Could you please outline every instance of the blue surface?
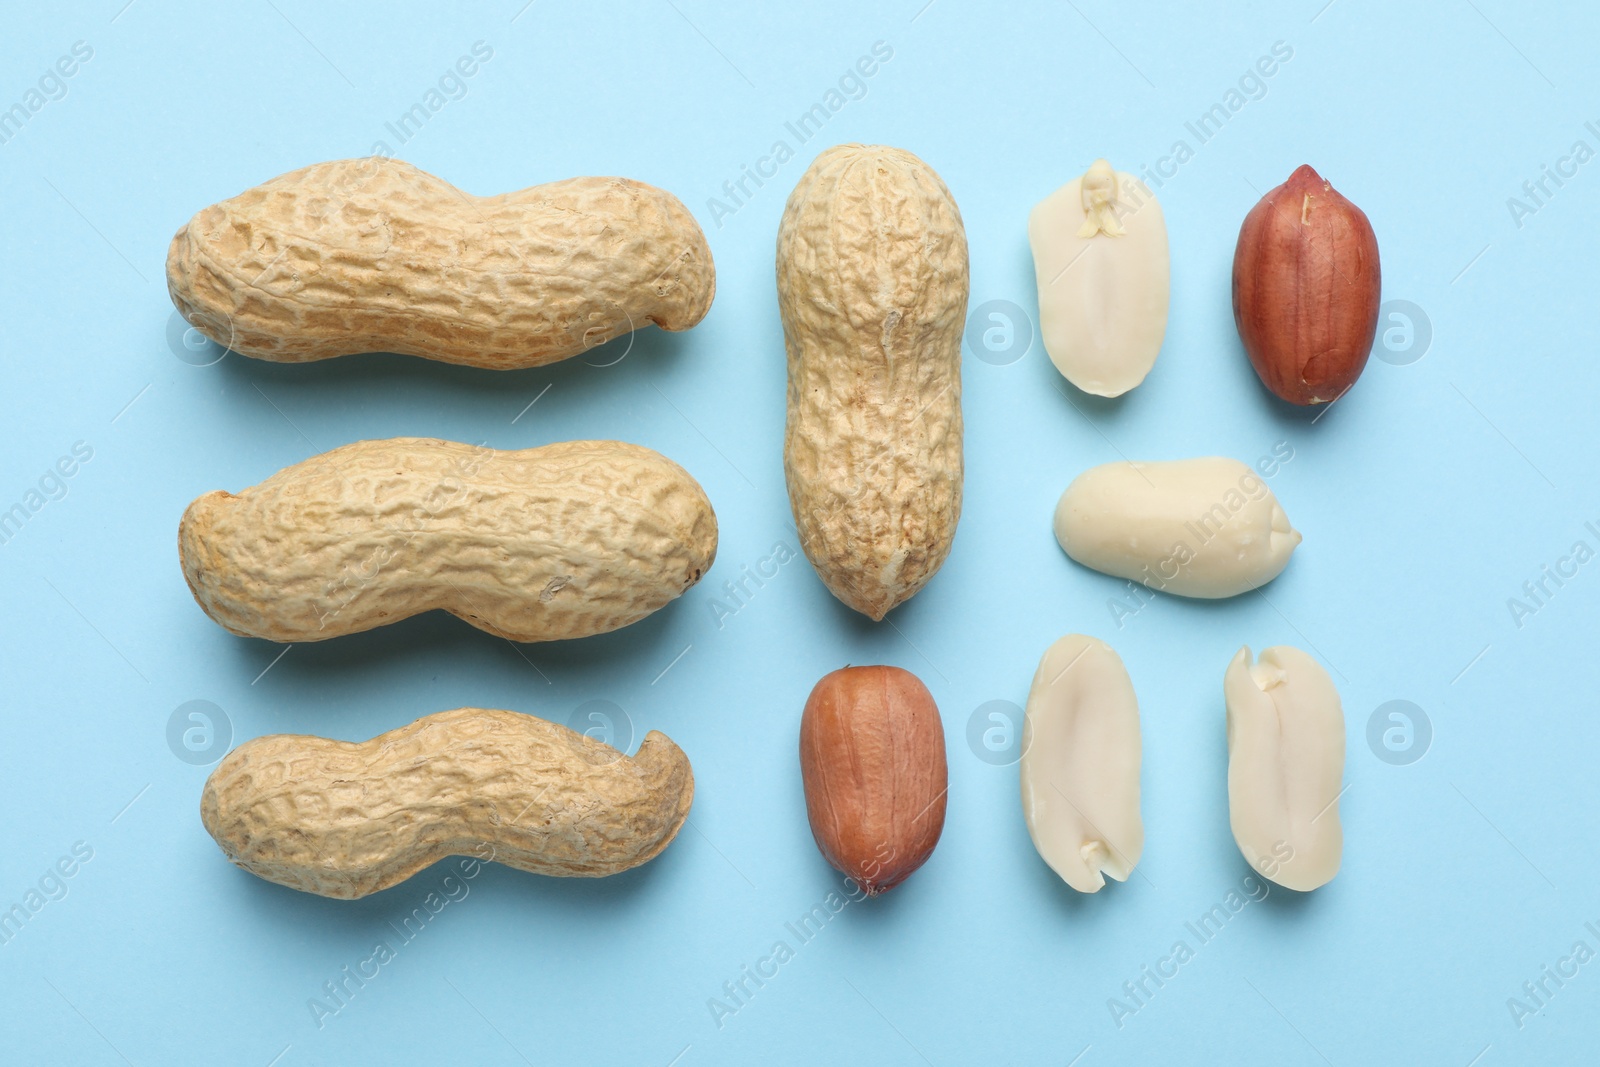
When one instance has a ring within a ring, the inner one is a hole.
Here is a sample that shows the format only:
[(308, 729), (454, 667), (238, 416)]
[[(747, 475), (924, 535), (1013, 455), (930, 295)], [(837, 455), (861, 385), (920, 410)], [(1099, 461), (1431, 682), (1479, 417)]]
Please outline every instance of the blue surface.
[[(93, 1064), (438, 1062), (656, 1064), (1544, 1064), (1594, 1059), (1600, 961), (1552, 982), (1577, 941), (1599, 953), (1597, 560), (1534, 603), (1522, 591), (1582, 542), (1597, 550), (1595, 287), (1600, 161), (1561, 163), (1577, 140), (1599, 150), (1594, 9), (1569, 2), (1538, 14), (1512, 3), (980, 4), (967, 0), (808, 4), (500, 2), (460, 15), (442, 5), (99, 3), (13, 6), (0, 45), (0, 108), (41, 87), (37, 109), (0, 147), (2, 507), (40, 505), (0, 549), (3, 750), (0, 903), (39, 907), (0, 949), (0, 1022), (10, 1063)], [(793, 542), (780, 464), (785, 369), (772, 273), (775, 228), (787, 193), (817, 150), (850, 139), (906, 146), (938, 169), (962, 207), (971, 247), (973, 303), (1036, 309), (1024, 221), (1031, 205), (1103, 154), (1123, 169), (1164, 166), (1174, 294), (1166, 348), (1146, 384), (1116, 403), (1072, 393), (1035, 343), (1009, 363), (1001, 320), (989, 351), (965, 353), (966, 503), (953, 554), (929, 587), (879, 626), (844, 610), (798, 558), (737, 603), (725, 588)], [(646, 334), (557, 367), (501, 375), (380, 354), (296, 367), (185, 352), (162, 281), (169, 237), (197, 209), (305, 163), (372, 152), (375, 144), (481, 195), (579, 174), (626, 174), (677, 192), (706, 226), (719, 269), (716, 307), (687, 335)], [(173, 534), (185, 503), (358, 438), (427, 434), (514, 449), (577, 437), (617, 437), (661, 449), (704, 483), (722, 523), (717, 565), (683, 600), (627, 631), (559, 647), (513, 647), (444, 616), (291, 650), (226, 634), (196, 608), (178, 572)], [(691, 754), (699, 786), (689, 830), (648, 867), (601, 882), (542, 879), (496, 866), (459, 881), (446, 864), (357, 904), (326, 901), (261, 882), (227, 865), (196, 816), (201, 783), (224, 742), (285, 730), (361, 739), (436, 711), (475, 703), (566, 720), (594, 700), (632, 737), (661, 728)], [(932, 861), (884, 900), (849, 903), (804, 942), (787, 927), (843, 887), (810, 841), (795, 758), (799, 709), (815, 680), (843, 663), (897, 663), (925, 680), (943, 711), (951, 759), (948, 824)], [(1227, 454), (1252, 463), (1281, 446), (1294, 454), (1269, 481), (1306, 541), (1267, 593), (1213, 604), (1158, 598), (1119, 624), (1107, 602), (1123, 585), (1066, 561), (1049, 532), (1054, 500), (1077, 471), (1111, 459)], [(1385, 299), (1415, 306), (1356, 389), (1316, 422), (1266, 396), (1239, 349), (1227, 294), (1236, 228), (1251, 204), (1307, 161), (1370, 214), (1382, 247)], [(1142, 701), (1147, 850), (1133, 880), (1088, 898), (1066, 889), (1032, 850), (1019, 811), (1016, 767), (969, 746), (969, 719), (990, 701), (1021, 703), (1041, 651), (1071, 630), (1107, 638), (1124, 656)], [(1344, 871), (1322, 891), (1250, 901), (1204, 944), (1186, 927), (1248, 876), (1227, 829), (1221, 674), (1240, 644), (1299, 643), (1326, 663), (1344, 694), (1349, 730)], [(404, 145), (386, 129), (480, 41), (494, 53)], [(893, 53), (803, 146), (785, 130), (878, 43)], [(1412, 701), (1432, 727), (1425, 755), (1367, 743), (1368, 717), (1391, 700)], [(1203, 144), (1188, 128), (1278, 43), (1292, 51)], [(796, 153), (728, 214), (708, 203), (781, 139)], [(168, 741), (174, 711), (197, 699), (216, 705), (209, 753)], [(394, 957), (340, 1004), (323, 993), (384, 941)], [(448, 902), (407, 942), (395, 931), (432, 891)], [(1144, 978), (1181, 940), (1193, 954), (1163, 986)], [(1559, 165), (1576, 174), (1532, 200), (1521, 187)], [(791, 951), (762, 986), (745, 976), (783, 941)], [(1193, 156), (1160, 165), (1181, 139)]]

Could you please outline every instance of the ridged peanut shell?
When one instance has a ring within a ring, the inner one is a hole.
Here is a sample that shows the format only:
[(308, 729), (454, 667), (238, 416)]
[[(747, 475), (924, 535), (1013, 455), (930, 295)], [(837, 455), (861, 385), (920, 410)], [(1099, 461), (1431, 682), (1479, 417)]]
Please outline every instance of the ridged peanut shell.
[(642, 182), (612, 177), (577, 177), (486, 198), (474, 196), (401, 160), (373, 157), (316, 164), (284, 175), (200, 211), (173, 238), (166, 263), (169, 292), (182, 317), (219, 344), (258, 359), (298, 363), (360, 352), (388, 351), (496, 370), (539, 366), (573, 356), (649, 323), (674, 332), (695, 326), (709, 310), (715, 290), (714, 266), (704, 233), (676, 196)]
[(776, 255), (778, 295), (787, 351), (788, 379), (784, 463), (789, 496), (803, 550), (830, 591), (848, 606), (876, 620), (920, 590), (941, 566), (950, 550), (961, 508), (963, 470), (960, 359), (969, 285), (967, 244), (960, 213), (939, 176), (914, 154), (895, 148), (852, 144), (832, 148), (818, 156), (790, 196), (780, 225)]
[(364, 742), (354, 743), (307, 735), (274, 734), (249, 741), (230, 752), (207, 779), (201, 799), (201, 821), (231, 862), (269, 881), (329, 898), (355, 899), (392, 887), (448, 855), (474, 856), (538, 874), (595, 878), (637, 867), (659, 854), (677, 835), (691, 806), (695, 783), (687, 756), (665, 735), (651, 730), (631, 759), (605, 744), (555, 723), (510, 711), (463, 708), (434, 714)]
[(800, 731), (800, 760), (809, 822), (819, 850), (832, 866), (857, 882), (868, 895), (877, 895), (901, 883), (927, 860), (939, 840), (944, 823), (947, 791), (947, 766), (942, 723), (931, 694), (916, 676), (893, 666), (864, 666), (836, 670), (819, 681), (805, 704)]
[(361, 441), (304, 460), (237, 494), (214, 490), (193, 501), (181, 520), (178, 538), (182, 570), (200, 607), (232, 633), (283, 642), (315, 641), (355, 633), (434, 609), (447, 610), (486, 631), (518, 642), (588, 637), (634, 623), (673, 600), (702, 577), (715, 559), (718, 523), (700, 484), (678, 465), (648, 448), (614, 441), (575, 441), (507, 452), (426, 437)]

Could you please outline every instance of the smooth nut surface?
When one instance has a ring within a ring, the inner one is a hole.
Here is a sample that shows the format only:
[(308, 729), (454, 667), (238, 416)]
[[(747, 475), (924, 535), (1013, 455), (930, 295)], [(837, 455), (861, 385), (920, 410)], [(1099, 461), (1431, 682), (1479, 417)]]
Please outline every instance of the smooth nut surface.
[(928, 859), (942, 832), (946, 810), (947, 766), (942, 723), (931, 694), (915, 675), (893, 666), (847, 667), (824, 676), (808, 697), (800, 725), (800, 759), (808, 816), (817, 846), (831, 865), (860, 884), (868, 895), (877, 895), (901, 883)]
[(1140, 810), (1141, 736), (1137, 698), (1122, 659), (1103, 641), (1072, 633), (1055, 642), (1042, 657), (1027, 699), (1020, 777), (1023, 811), (1030, 835), (1042, 859), (1075, 890), (1093, 894), (1105, 885), (1105, 875), (1125, 882), (1142, 855), (1144, 832)]
[(1057, 541), (1072, 559), (1097, 571), (1139, 582), (1153, 589), (1196, 598), (1224, 598), (1254, 589), (1276, 578), (1302, 539), (1266, 484), (1245, 464), (1229, 458), (1209, 457), (1169, 462), (1115, 462), (1088, 469), (1069, 485), (1057, 504), (1053, 525)]
[(1267, 389), (1288, 402), (1304, 406), (1334, 401), (1353, 385), (1364, 368), (1375, 338), (1381, 297), (1381, 273), (1377, 240), (1367, 216), (1308, 166), (1300, 166), (1285, 183), (1267, 193), (1248, 214), (1240, 230), (1233, 266), (1233, 300), (1235, 320), (1246, 354)]
[(1289, 645), (1266, 649), (1254, 664), (1248, 647), (1240, 649), (1228, 666), (1224, 681), (1229, 756), (1228, 779), (1230, 821), (1233, 835), (1246, 861), (1263, 876), (1284, 887), (1307, 892), (1329, 882), (1340, 869), (1343, 837), (1338, 806), (1345, 759), (1345, 727), (1340, 697), (1328, 673), (1306, 653)]
[(1102, 158), (1087, 173), (1059, 188), (1031, 210), (1028, 227), (1038, 292), (1041, 338), (1053, 365), (1078, 388), (1093, 395), (1115, 397), (1142, 383), (1159, 356), (1167, 324), (1170, 290), (1170, 267), (1167, 232), (1161, 206), (1149, 188), (1133, 174), (1117, 172)]
[(211, 492), (191, 502), (179, 527), (181, 566), (197, 603), (232, 633), (284, 642), (315, 641), (358, 632), (434, 609), (444, 609), (491, 633), (516, 641), (558, 640), (600, 634), (635, 622), (676, 598), (706, 574), (716, 554), (717, 520), (701, 486), (678, 465), (648, 448), (614, 441), (577, 441), (509, 452), (422, 437), (357, 442), (302, 461), (239, 493)]
[(166, 263), (169, 293), (183, 317), (215, 342), (243, 354), (272, 361), (301, 362), (360, 352), (389, 351), (495, 370), (539, 366), (578, 354), (652, 322), (666, 330), (687, 330), (705, 317), (714, 296), (715, 276), (709, 246), (690, 212), (675, 196), (639, 181), (605, 177), (574, 178), (489, 197), (475, 197), (405, 162), (376, 156), (317, 164), (286, 174), (201, 211), (173, 237)]
[(306, 735), (272, 735), (249, 741), (230, 752), (206, 780), (201, 802), (202, 823), (231, 862), (271, 882), (328, 897), (352, 900), (388, 888), (450, 855), (474, 855), (538, 874), (584, 877), (606, 876), (643, 864), (661, 852), (680, 830), (693, 800), (694, 782), (688, 758), (667, 736), (652, 730), (631, 758), (592, 738), (539, 718), (502, 710), (463, 708), (427, 717), (359, 744)]
[(882, 146), (842, 145), (820, 154), (791, 193), (780, 225), (777, 247), (777, 285), (787, 353), (788, 379), (784, 464), (789, 497), (803, 550), (830, 591), (848, 606), (876, 620), (920, 590), (941, 566), (950, 550), (961, 508), (963, 472), (960, 356), (968, 294), (967, 246), (961, 216), (948, 190), (933, 170), (910, 152)]

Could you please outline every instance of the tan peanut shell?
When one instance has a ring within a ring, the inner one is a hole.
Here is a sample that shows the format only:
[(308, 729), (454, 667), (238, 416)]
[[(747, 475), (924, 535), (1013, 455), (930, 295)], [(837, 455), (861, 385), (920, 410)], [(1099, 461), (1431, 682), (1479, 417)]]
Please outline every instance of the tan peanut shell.
[(283, 642), (315, 641), (358, 632), (437, 608), (449, 611), (485, 631), (516, 641), (546, 641), (594, 635), (636, 622), (680, 595), (710, 569), (717, 547), (717, 520), (702, 487), (677, 464), (646, 447), (612, 441), (576, 441), (508, 452), (429, 438), (397, 438), (348, 444), (289, 467), (239, 494), (215, 490), (191, 502), (178, 529), (180, 560), (191, 591), (206, 613), (232, 633)]
[(368, 351), (389, 351), (489, 369), (527, 368), (559, 361), (650, 323), (672, 331), (691, 328), (707, 314), (715, 291), (714, 265), (704, 234), (686, 207), (672, 194), (638, 181), (611, 177), (575, 177), (496, 196), (475, 197), (403, 161), (376, 156), (317, 164), (286, 174), (201, 211), (174, 236), (167, 259), (168, 291), (183, 317), (211, 339), (244, 355), (280, 362), (303, 362)]
[(695, 787), (687, 756), (667, 736), (652, 730), (631, 759), (603, 743), (555, 723), (510, 711), (463, 708), (423, 717), (409, 725), (358, 744), (307, 735), (276, 734), (249, 741), (230, 752), (206, 780), (201, 802), (202, 823), (231, 862), (269, 881), (327, 897), (353, 900), (395, 885), (449, 855), (472, 855), (538, 874), (598, 878), (642, 865), (666, 848), (686, 820)]
[(778, 294), (787, 350), (788, 375), (785, 468), (789, 496), (803, 549), (830, 591), (848, 606), (877, 620), (921, 589), (943, 563), (950, 550), (961, 507), (963, 477), (960, 352), (969, 287), (968, 255), (963, 223), (955, 202), (937, 174), (914, 154), (895, 148), (851, 144), (828, 149), (813, 162), (788, 200), (779, 231), (776, 257)]

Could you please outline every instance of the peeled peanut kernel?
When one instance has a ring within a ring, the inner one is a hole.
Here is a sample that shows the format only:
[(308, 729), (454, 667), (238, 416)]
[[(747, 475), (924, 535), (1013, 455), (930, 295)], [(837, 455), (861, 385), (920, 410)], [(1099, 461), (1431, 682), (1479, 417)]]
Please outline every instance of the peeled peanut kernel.
[(1074, 633), (1055, 642), (1042, 657), (1027, 699), (1020, 773), (1023, 810), (1031, 838), (1042, 858), (1075, 890), (1093, 894), (1105, 885), (1104, 874), (1125, 882), (1142, 854), (1144, 834), (1140, 812), (1141, 739), (1137, 700), (1128, 674), (1118, 654), (1102, 641)]
[(1132, 174), (1117, 172), (1102, 158), (1085, 173), (1047, 196), (1030, 212), (1028, 230), (1038, 290), (1041, 335), (1045, 349), (1057, 369), (1078, 388), (1091, 394), (1114, 398), (1132, 389), (1146, 377), (1160, 353), (1168, 317), (1170, 274), (1168, 240), (1162, 209), (1148, 187)]
[(1301, 538), (1266, 484), (1247, 465), (1229, 458), (1209, 457), (1169, 462), (1116, 462), (1090, 468), (1073, 481), (1060, 498), (1053, 521), (1057, 540), (1072, 560), (1104, 573), (1139, 582), (1153, 589), (1196, 598), (1230, 597), (1266, 584), (1280, 574)]
[(1263, 876), (1287, 888), (1307, 892), (1331, 881), (1341, 865), (1342, 831), (1338, 809), (1345, 755), (1344, 719), (1339, 695), (1328, 673), (1306, 653), (1289, 645), (1266, 649), (1253, 665), (1249, 648), (1242, 648), (1229, 664), (1224, 680), (1229, 756), (1229, 795), (1231, 831), (1246, 861)]

